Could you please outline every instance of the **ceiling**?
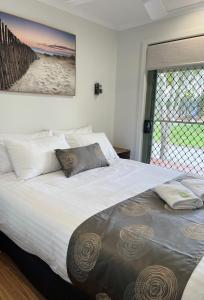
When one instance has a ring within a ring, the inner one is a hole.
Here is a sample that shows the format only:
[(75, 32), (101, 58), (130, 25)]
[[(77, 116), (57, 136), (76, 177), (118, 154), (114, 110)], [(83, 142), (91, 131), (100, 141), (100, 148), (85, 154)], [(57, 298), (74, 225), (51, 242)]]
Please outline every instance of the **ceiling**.
[(135, 0), (37, 0), (69, 12), (91, 21), (116, 30), (123, 30), (143, 25), (161, 19), (187, 13), (195, 9), (204, 8), (204, 0)]

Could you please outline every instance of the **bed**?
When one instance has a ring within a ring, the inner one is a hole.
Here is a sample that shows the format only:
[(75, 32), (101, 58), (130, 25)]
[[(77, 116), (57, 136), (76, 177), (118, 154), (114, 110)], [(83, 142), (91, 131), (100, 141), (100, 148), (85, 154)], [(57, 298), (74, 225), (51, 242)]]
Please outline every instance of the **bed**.
[[(67, 250), (71, 236), (77, 227), (86, 220), (92, 216), (131, 197), (142, 193), (149, 189), (154, 187), (159, 184), (173, 179), (179, 176), (179, 172), (160, 168), (129, 160), (117, 159), (111, 163), (109, 168), (100, 168), (87, 171), (79, 174), (68, 179), (63, 175), (62, 171), (55, 172), (33, 178), (27, 181), (23, 181), (17, 180), (15, 174), (11, 172), (0, 176), (0, 231), (11, 241), (21, 249), (43, 261), (65, 284), (69, 285), (71, 282), (67, 272), (66, 262), (67, 256)], [(204, 293), (201, 288), (204, 281), (204, 263), (202, 259), (186, 286), (182, 300), (187, 300), (194, 299), (199, 300), (204, 299)]]

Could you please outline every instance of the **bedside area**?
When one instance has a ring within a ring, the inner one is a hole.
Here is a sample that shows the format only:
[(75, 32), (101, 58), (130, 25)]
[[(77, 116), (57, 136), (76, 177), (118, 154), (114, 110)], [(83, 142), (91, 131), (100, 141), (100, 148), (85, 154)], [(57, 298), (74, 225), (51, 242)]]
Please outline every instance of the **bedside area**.
[(128, 149), (116, 146), (114, 146), (114, 148), (119, 157), (125, 159), (130, 159), (130, 150)]

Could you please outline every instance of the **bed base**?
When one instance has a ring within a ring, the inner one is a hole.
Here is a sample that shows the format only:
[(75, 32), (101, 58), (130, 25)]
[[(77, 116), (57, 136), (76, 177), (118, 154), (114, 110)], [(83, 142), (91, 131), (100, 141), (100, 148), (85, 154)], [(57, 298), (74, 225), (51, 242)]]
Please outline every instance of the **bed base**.
[(19, 247), (4, 234), (0, 230), (0, 250), (8, 255), (12, 259), (22, 272), (33, 285), (46, 299), (51, 300), (90, 300), (90, 297), (89, 297), (77, 289), (53, 272), (49, 266), (39, 258), (36, 256), (28, 253), (23, 250)]

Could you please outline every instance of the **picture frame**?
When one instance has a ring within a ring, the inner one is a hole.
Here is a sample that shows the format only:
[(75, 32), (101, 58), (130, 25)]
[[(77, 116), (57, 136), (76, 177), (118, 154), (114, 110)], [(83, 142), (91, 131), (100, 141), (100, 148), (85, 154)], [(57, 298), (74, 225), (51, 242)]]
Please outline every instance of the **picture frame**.
[(76, 35), (16, 16), (2, 12), (0, 12), (0, 91), (13, 92), (32, 93), (52, 95), (74, 96), (76, 92)]

